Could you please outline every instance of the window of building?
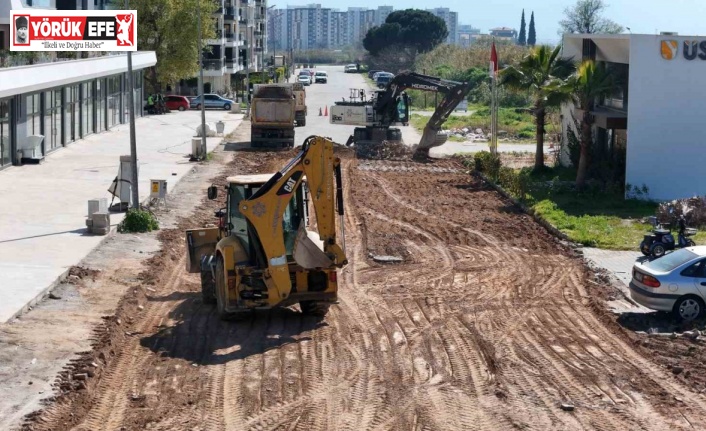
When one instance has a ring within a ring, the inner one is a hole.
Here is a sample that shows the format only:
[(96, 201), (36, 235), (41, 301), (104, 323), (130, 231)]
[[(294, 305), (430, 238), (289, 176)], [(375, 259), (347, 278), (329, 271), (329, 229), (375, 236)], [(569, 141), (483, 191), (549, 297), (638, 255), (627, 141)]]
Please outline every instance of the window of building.
[(81, 136), (84, 137), (94, 133), (94, 90), (95, 86), (93, 81), (92, 81), (81, 84)]
[(80, 127), (80, 112), (79, 85), (70, 86), (64, 87), (64, 144), (73, 142), (79, 139)]
[(41, 93), (36, 93), (25, 97), (26, 115), (27, 136), (36, 135), (42, 135), (41, 126), (42, 115), (41, 108)]
[(46, 153), (59, 148), (62, 146), (62, 97), (62, 91), (58, 89), (42, 92), (44, 102), (43, 131)]
[(11, 129), (10, 100), (0, 100), (0, 168), (12, 164), (11, 149)]
[(116, 75), (108, 78), (108, 128), (112, 127), (123, 122), (121, 108), (121, 87), (122, 75)]
[(96, 82), (96, 123), (96, 132), (101, 132), (106, 130), (106, 99), (107, 95), (106, 86), (106, 79), (98, 79)]

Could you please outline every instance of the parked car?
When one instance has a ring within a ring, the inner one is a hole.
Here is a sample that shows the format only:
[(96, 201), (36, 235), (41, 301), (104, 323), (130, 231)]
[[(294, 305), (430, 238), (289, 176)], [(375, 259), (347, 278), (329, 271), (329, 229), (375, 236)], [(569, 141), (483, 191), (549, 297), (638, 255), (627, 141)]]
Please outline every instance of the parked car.
[[(204, 97), (205, 100), (204, 105), (205, 108), (217, 108), (226, 110), (230, 110), (235, 103), (234, 101), (224, 98), (216, 94), (206, 94)], [(190, 105), (191, 108), (201, 109), (202, 97), (198, 96), (191, 100)]]
[(356, 73), (358, 70), (357, 66), (354, 64), (349, 64), (345, 66), (344, 71), (346, 73)]
[(304, 84), (302, 85), (307, 86), (311, 85), (311, 78), (310, 76), (305, 74), (302, 74), (298, 76), (298, 82)]
[(379, 76), (385, 75), (394, 76), (392, 73), (384, 71), (376, 71), (372, 76), (372, 78), (375, 82)]
[(389, 82), (393, 79), (394, 75), (390, 74), (385, 75), (381, 74), (376, 78), (376, 83), (378, 88), (385, 88)]
[(323, 71), (317, 71), (315, 74), (314, 82), (317, 83), (327, 83), (327, 79), (328, 77), (327, 72)]
[(169, 110), (177, 110), (182, 111), (190, 109), (190, 100), (183, 96), (170, 95), (164, 97), (165, 103)]
[(367, 73), (368, 78), (374, 79), (373, 78), (373, 76), (375, 73), (382, 72), (381, 70), (369, 70)]
[(633, 266), (632, 277), (629, 287), (631, 296), (634, 301), (650, 309), (671, 312), (679, 320), (691, 321), (704, 315), (706, 292), (706, 246), (695, 246), (678, 250), (653, 260), (646, 260), (637, 263)]

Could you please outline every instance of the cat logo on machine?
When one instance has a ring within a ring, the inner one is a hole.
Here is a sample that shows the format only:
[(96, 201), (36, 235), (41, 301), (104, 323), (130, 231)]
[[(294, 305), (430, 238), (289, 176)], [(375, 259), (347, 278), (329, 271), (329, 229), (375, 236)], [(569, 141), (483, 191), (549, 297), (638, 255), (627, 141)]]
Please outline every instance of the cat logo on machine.
[(302, 171), (298, 171), (294, 173), (288, 178), (286, 182), (280, 188), (276, 194), (279, 196), (291, 194), (293, 192), (296, 185), (302, 175)]

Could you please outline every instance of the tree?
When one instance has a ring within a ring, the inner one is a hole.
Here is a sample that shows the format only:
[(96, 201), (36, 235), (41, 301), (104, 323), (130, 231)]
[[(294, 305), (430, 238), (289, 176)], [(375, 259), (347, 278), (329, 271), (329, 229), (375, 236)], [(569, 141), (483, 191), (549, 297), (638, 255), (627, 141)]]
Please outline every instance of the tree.
[(524, 8), (522, 12), (520, 30), (518, 38), (518, 45), (525, 46), (527, 43), (526, 25)]
[(528, 39), (527, 41), (528, 45), (534, 47), (536, 44), (536, 32), (535, 27), (534, 12), (532, 12), (529, 26), (529, 30)]
[(373, 56), (377, 56), (384, 52), (394, 52), (395, 48), (409, 52), (414, 56), (430, 51), (446, 40), (448, 33), (445, 21), (429, 12), (415, 9), (408, 9), (393, 12), (387, 16), (385, 23), (381, 26), (370, 29), (363, 40), (363, 47)]
[[(152, 91), (159, 91), (162, 85), (168, 85), (195, 76), (199, 69), (198, 60), (198, 29), (195, 11), (200, 3), (202, 39), (211, 39), (215, 37), (215, 20), (213, 16), (217, 7), (216, 3), (211, 0), (129, 0), (129, 8), (137, 11), (138, 26), (137, 41), (138, 49), (142, 51), (156, 51), (157, 65), (148, 70), (147, 77)], [(112, 6), (124, 10), (124, 0), (112, 0)]]
[(565, 18), (559, 22), (560, 28), (559, 34), (568, 33), (592, 34), (596, 33), (609, 34), (618, 34), (624, 31), (623, 27), (613, 21), (602, 16), (602, 13), (607, 7), (603, 0), (578, 0), (574, 6), (565, 9)]
[(540, 46), (531, 50), (520, 62), (517, 66), (510, 66), (500, 71), (501, 85), (516, 90), (529, 92), (533, 100), (532, 112), (535, 117), (537, 146), (536, 150), (534, 171), (541, 171), (544, 166), (544, 156), (543, 151), (547, 109), (560, 107), (563, 102), (571, 101), (571, 93), (566, 90), (567, 80), (575, 70), (574, 64), (570, 60), (559, 57), (561, 45), (553, 49), (548, 46)]
[(584, 188), (588, 169), (590, 149), (593, 141), (592, 128), (595, 120), (591, 112), (595, 106), (595, 101), (612, 93), (616, 87), (616, 82), (612, 74), (606, 70), (605, 63), (598, 65), (592, 60), (587, 60), (581, 64), (576, 72), (568, 81), (567, 86), (572, 90), (575, 106), (582, 111), (580, 126), (580, 156), (577, 170), (576, 185), (579, 190)]

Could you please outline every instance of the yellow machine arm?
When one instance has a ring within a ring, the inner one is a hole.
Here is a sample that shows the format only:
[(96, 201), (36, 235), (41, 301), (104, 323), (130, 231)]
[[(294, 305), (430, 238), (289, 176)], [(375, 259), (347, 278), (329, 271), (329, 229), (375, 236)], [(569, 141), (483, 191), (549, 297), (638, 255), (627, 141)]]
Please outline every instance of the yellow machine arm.
[[(341, 170), (340, 159), (334, 156), (332, 140), (313, 135), (305, 140), (301, 152), (259, 189), (256, 194), (240, 203), (240, 211), (254, 228), (259, 239), (267, 262), (264, 277), (268, 290), (269, 302), (273, 305), (285, 299), (291, 291), (291, 282), (284, 240), (283, 223), (284, 212), (294, 193), (300, 186), (305, 175), (316, 215), (319, 235), (324, 244), (324, 252), (332, 262), (334, 267), (341, 267), (347, 263), (346, 255), (336, 241), (335, 211), (343, 215)], [(334, 188), (334, 175), (337, 183)]]

